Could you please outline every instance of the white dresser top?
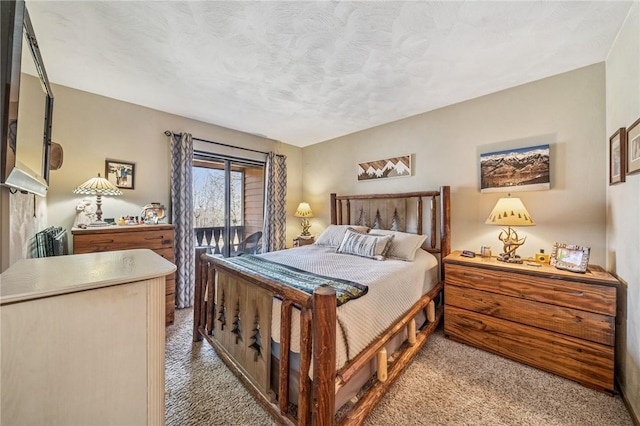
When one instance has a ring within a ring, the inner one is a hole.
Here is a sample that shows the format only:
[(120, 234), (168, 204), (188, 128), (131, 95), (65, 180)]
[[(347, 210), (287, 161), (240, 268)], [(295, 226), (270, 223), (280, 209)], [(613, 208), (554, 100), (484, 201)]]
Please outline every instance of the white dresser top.
[(168, 275), (176, 271), (176, 266), (149, 249), (126, 250), (19, 260), (0, 275), (0, 305), (74, 292), (144, 280)]

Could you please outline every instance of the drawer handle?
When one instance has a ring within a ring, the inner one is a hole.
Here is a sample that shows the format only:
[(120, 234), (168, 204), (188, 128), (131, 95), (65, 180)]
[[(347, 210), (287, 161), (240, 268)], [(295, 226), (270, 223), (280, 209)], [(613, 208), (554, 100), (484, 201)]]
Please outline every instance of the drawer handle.
[(99, 240), (92, 242), (95, 244), (101, 244), (114, 243), (114, 241), (113, 239), (110, 239), (106, 240)]
[(552, 290), (556, 291), (569, 295), (580, 297), (584, 297), (584, 293), (579, 291), (568, 291), (563, 289), (555, 288)]
[(157, 236), (145, 237), (145, 240), (152, 240), (159, 239), (163, 239), (163, 236), (161, 235), (159, 236)]
[(468, 277), (474, 279), (480, 280), (484, 280), (485, 278), (484, 276), (471, 274), (465, 272), (465, 273), (462, 274), (466, 277)]

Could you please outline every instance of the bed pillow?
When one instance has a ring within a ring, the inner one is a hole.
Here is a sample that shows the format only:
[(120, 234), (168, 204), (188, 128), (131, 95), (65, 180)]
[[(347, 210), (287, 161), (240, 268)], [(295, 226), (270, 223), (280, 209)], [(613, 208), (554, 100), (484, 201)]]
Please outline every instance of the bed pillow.
[(349, 227), (357, 231), (364, 232), (368, 232), (368, 227), (363, 226), (347, 225), (329, 225), (318, 237), (317, 241), (314, 243), (317, 245), (338, 248), (343, 240), (346, 232)]
[(407, 261), (411, 261), (415, 260), (415, 256), (417, 251), (426, 240), (427, 236), (423, 235), (413, 234), (398, 231), (380, 230), (376, 229), (371, 231), (371, 235), (393, 235), (394, 237), (390, 245), (389, 250), (386, 256), (389, 258)]
[(351, 229), (347, 229), (343, 239), (337, 250), (337, 253), (350, 254), (377, 260), (384, 260), (390, 244), (394, 237), (393, 235), (377, 235), (365, 233)]

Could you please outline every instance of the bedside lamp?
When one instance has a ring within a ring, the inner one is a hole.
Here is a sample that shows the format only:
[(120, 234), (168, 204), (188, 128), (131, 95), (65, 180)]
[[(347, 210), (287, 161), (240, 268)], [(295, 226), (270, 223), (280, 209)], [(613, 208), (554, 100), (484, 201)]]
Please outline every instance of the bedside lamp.
[(526, 237), (519, 239), (517, 232), (510, 227), (515, 226), (536, 226), (529, 213), (519, 198), (512, 198), (500, 198), (485, 223), (492, 225), (507, 226), (507, 230), (502, 230), (497, 238), (503, 242), (504, 252), (498, 256), (497, 260), (510, 263), (522, 263), (522, 259), (515, 254), (515, 250), (524, 244)]
[(102, 195), (122, 195), (122, 192), (110, 182), (106, 179), (101, 177), (98, 172), (98, 176), (90, 179), (76, 188), (72, 193), (90, 195), (96, 195), (96, 204), (97, 208), (96, 213), (96, 220), (88, 225), (90, 227), (97, 227), (110, 225), (102, 220), (102, 212), (101, 207), (102, 201), (101, 199)]
[(302, 230), (301, 236), (308, 236), (312, 235), (309, 232), (310, 224), (308, 218), (313, 216), (312, 210), (307, 202), (301, 202), (298, 207), (294, 215), (296, 217), (302, 218), (301, 222)]

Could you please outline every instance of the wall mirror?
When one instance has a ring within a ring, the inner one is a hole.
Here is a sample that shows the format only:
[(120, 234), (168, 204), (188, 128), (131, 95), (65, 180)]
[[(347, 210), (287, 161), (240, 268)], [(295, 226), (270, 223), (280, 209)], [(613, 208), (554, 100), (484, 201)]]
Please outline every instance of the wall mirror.
[(6, 186), (44, 196), (47, 190), (49, 178), (52, 116), (53, 110), (53, 96), (31, 20), (24, 2), (19, 1), (14, 3), (14, 9), (10, 15), (9, 30), (6, 54), (3, 58), (8, 74), (5, 79), (7, 85), (3, 115), (4, 120), (1, 151), (2, 159), (1, 183)]

